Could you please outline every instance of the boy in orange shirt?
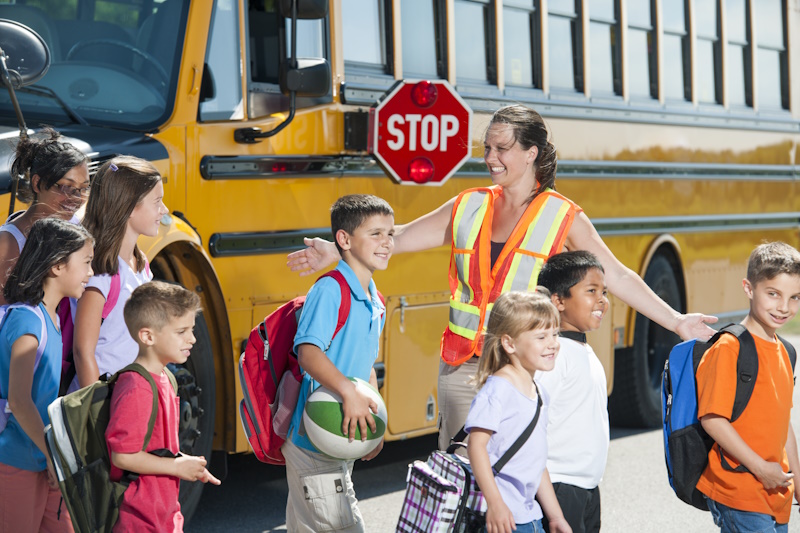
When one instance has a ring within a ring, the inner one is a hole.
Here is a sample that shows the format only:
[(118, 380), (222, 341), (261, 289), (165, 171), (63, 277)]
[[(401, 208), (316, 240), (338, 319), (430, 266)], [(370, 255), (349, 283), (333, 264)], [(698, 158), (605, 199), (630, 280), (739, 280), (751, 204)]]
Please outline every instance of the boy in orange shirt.
[(800, 306), (800, 252), (785, 243), (775, 242), (758, 246), (751, 254), (742, 288), (750, 301), (749, 315), (741, 322), (755, 340), (758, 357), (758, 370), (755, 386), (746, 408), (739, 418), (730, 423), (737, 381), (738, 340), (733, 335), (723, 335), (704, 355), (697, 370), (698, 416), (704, 429), (716, 441), (709, 453), (709, 464), (696, 487), (705, 495), (715, 523), (723, 533), (737, 531), (787, 532), (793, 496), (800, 501), (794, 490), (793, 473), (800, 471), (795, 435), (790, 423), (793, 389), (793, 369), (786, 349), (775, 332), (795, 316)]

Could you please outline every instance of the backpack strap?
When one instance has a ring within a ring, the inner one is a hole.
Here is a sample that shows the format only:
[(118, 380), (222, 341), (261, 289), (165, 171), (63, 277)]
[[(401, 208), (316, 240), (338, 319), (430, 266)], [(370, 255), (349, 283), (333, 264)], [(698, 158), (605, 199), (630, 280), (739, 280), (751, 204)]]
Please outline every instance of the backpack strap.
[[(47, 331), (46, 320), (39, 305), (34, 306), (24, 303), (16, 303), (5, 306), (5, 310), (0, 315), (0, 327), (7, 315), (12, 309), (21, 308), (27, 309), (37, 316), (41, 322), (41, 331), (36, 353), (33, 370), (34, 374), (38, 368), (47, 344)], [(7, 403), (6, 393), (2, 392), (2, 385), (0, 382), (0, 408), (7, 414), (11, 413)]]
[(797, 353), (793, 345), (784, 338), (776, 334), (776, 336), (778, 339), (784, 346), (789, 356), (792, 370), (793, 379), (794, 381), (794, 373), (796, 365)]
[[(317, 281), (325, 277), (330, 277), (336, 280), (340, 287), (341, 295), (341, 301), (339, 309), (336, 328), (331, 339), (331, 343), (335, 337), (345, 324), (349, 315), (351, 304), (350, 294), (351, 290), (349, 285), (343, 275), (339, 270), (334, 269), (320, 276)], [(330, 343), (328, 347), (330, 349)]]
[(121, 290), (121, 276), (118, 270), (114, 275), (111, 276), (111, 282), (109, 292), (102, 310), (101, 320), (105, 320), (117, 304)]

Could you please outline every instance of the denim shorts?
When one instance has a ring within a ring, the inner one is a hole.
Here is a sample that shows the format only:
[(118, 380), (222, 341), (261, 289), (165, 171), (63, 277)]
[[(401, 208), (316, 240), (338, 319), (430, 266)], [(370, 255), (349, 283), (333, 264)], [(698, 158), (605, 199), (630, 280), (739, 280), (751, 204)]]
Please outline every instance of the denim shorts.
[[(544, 527), (543, 527), (541, 519), (528, 523), (524, 524), (516, 524), (516, 528), (515, 533), (545, 533)], [(485, 533), (486, 529), (484, 527), (483, 532)]]
[(710, 512), (716, 525), (720, 527), (721, 533), (788, 533), (788, 524), (778, 524), (771, 515), (761, 513), (737, 510), (726, 506), (714, 501), (709, 498), (706, 498)]

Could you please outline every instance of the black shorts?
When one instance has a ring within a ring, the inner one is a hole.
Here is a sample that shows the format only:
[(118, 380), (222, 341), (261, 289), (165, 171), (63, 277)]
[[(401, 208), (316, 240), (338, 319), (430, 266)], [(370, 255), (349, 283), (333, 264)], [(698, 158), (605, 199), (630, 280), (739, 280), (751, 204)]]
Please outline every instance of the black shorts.
[[(553, 483), (556, 496), (566, 519), (574, 533), (594, 533), (600, 531), (601, 519), (601, 507), (599, 486), (592, 489), (585, 489), (565, 483)], [(549, 525), (545, 516), (543, 520), (545, 531), (549, 532)]]

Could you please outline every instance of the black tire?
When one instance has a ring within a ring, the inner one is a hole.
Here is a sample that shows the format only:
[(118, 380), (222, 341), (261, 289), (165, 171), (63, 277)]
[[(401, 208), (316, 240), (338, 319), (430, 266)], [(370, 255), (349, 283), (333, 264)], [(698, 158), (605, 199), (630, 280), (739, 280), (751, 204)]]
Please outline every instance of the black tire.
[[(665, 362), (671, 348), (680, 341), (679, 336), (667, 330), (638, 313), (635, 322), (633, 347), (615, 351), (614, 386), (609, 402), (611, 422), (614, 426), (641, 428), (653, 428), (661, 425), (661, 378)], [(655, 255), (644, 277), (645, 283), (662, 299), (674, 309), (683, 312), (683, 307), (680, 288), (670, 261), (663, 255)]]
[[(171, 370), (175, 373), (179, 388), (180, 406), (180, 417), (179, 440), (182, 454), (204, 456), (210, 465), (214, 432), (215, 410), (215, 369), (208, 327), (203, 315), (198, 314), (194, 330), (196, 342), (186, 363), (182, 365), (170, 365)], [(182, 513), (187, 524), (198, 506), (205, 483), (181, 481), (179, 498)]]

